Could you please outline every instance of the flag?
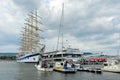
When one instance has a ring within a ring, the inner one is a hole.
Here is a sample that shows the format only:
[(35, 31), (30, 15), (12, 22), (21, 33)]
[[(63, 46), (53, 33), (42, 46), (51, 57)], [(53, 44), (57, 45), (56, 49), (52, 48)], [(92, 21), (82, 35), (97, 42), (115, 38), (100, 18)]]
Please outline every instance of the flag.
[(41, 48), (40, 52), (43, 53), (45, 48), (45, 45)]

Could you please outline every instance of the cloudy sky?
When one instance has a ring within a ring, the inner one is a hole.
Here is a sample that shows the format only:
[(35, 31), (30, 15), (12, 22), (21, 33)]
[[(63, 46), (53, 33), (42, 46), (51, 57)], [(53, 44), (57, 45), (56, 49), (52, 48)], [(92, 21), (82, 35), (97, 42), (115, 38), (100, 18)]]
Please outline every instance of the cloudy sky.
[(19, 52), (18, 47), (19, 49), (20, 43), (20, 36), (23, 26), (24, 28), (24, 23), (28, 13), (33, 10), (38, 10), (38, 12), (42, 18), (41, 21), (43, 25), (40, 27), (44, 30), (44, 34), (43, 34), (45, 38), (46, 48), (47, 51), (51, 50), (56, 49), (56, 45), (57, 41), (58, 31), (62, 9), (62, 3), (64, 3), (64, 18), (62, 22), (62, 28), (65, 47), (69, 45), (74, 48), (78, 48), (83, 51), (102, 52), (109, 54), (117, 54), (120, 49), (120, 0), (1, 0), (0, 3), (0, 52)]

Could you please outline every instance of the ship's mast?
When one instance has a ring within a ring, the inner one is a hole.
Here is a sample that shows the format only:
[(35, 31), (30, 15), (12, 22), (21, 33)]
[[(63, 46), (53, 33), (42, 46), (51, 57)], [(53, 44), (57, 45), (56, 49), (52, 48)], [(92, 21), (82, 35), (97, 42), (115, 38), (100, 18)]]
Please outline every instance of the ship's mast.
[(58, 35), (57, 48), (56, 50), (58, 51), (58, 49), (60, 41), (60, 35), (62, 39), (62, 46), (61, 44), (62, 50), (63, 52), (63, 32), (61, 32), (62, 30), (63, 24), (64, 20), (63, 22), (64, 18), (64, 2), (62, 5), (62, 15), (61, 16), (59, 29)]
[(39, 20), (40, 19), (42, 18), (38, 15), (37, 11), (33, 12), (32, 12), (29, 14), (27, 15), (29, 16), (26, 20), (25, 26), (26, 25), (23, 30), (22, 36), (21, 39), (22, 37), (21, 42), (22, 44), (20, 49), (21, 49), (22, 52), (26, 53), (30, 52), (28, 53), (35, 53), (39, 52), (38, 49), (40, 49), (40, 41), (39, 32), (42, 31), (40, 28), (41, 21), (40, 23)]

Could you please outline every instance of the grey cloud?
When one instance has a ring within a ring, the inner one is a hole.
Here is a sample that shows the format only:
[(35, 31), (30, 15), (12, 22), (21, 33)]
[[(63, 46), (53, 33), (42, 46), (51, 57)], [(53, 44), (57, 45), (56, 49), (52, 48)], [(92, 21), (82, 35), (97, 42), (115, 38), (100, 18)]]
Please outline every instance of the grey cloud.
[[(99, 0), (94, 2), (94, 1), (90, 3), (85, 5), (84, 8), (81, 9), (79, 4), (81, 2), (77, 0), (74, 0), (78, 3), (77, 4), (71, 3), (73, 6), (72, 10), (70, 6), (66, 6), (64, 13), (64, 19), (63, 26), (63, 30), (62, 30), (64, 34), (65, 35), (69, 34), (69, 35), (73, 36), (78, 40), (76, 41), (83, 42), (81, 41), (86, 42), (96, 42), (96, 45), (109, 46), (111, 44), (115, 44), (116, 42), (117, 41), (107, 39), (108, 37), (109, 36), (115, 33), (118, 33), (120, 30), (114, 27), (113, 24), (117, 22), (113, 20), (111, 21), (106, 23), (103, 19), (103, 23), (101, 24), (99, 24), (91, 25), (92, 22), (95, 23), (95, 19), (98, 18), (98, 19), (102, 17), (107, 17), (105, 16), (110, 17), (115, 17), (115, 19), (117, 18), (119, 14), (118, 15), (119, 11), (118, 13), (120, 6), (119, 5), (120, 3), (117, 2), (118, 0), (113, 1), (113, 2), (109, 0)], [(57, 23), (55, 22), (54, 22), (50, 25), (54, 28), (52, 29), (57, 29), (56, 25), (53, 25)], [(86, 14), (84, 14), (81, 12), (82, 11)], [(70, 3), (69, 1), (68, 5)], [(54, 36), (56, 36), (55, 34)]]
[(106, 49), (115, 50), (116, 52), (120, 49), (120, 45), (110, 45), (106, 47)]
[(114, 40), (101, 40), (103, 41), (99, 41), (98, 45), (111, 45), (116, 44), (116, 41)]
[[(11, 44), (18, 45), (20, 44), (19, 36), (15, 35), (17, 34), (5, 33), (4, 31), (0, 31), (2, 34), (0, 36), (2, 37), (0, 41), (0, 45), (7, 45)], [(4, 34), (4, 35), (3, 36), (3, 34)]]
[(13, 0), (13, 2), (19, 7), (23, 9), (21, 10), (28, 10), (26, 11), (37, 10), (39, 8), (40, 4), (40, 0)]
[[(105, 35), (111, 33), (111, 34), (117, 31), (117, 32), (120, 30), (113, 29), (111, 25), (112, 25), (112, 22), (108, 23), (106, 23), (103, 25), (97, 25), (96, 29), (93, 27), (95, 26), (94, 24), (92, 28), (92, 26), (90, 26), (90, 24), (94, 18), (108, 16), (116, 16), (116, 14), (119, 15), (118, 12), (118, 10), (116, 9), (120, 8), (120, 6), (118, 5), (116, 5), (116, 3), (119, 4), (118, 1), (118, 0), (113, 1), (113, 2), (109, 0), (105, 1), (106, 0), (101, 0), (95, 3), (96, 4), (88, 5), (88, 6), (85, 11), (86, 11), (87, 15), (83, 16), (80, 16), (81, 12), (80, 13), (79, 9), (75, 11), (77, 12), (70, 12), (69, 16), (68, 14), (67, 17), (64, 19), (68, 22), (65, 22), (64, 26), (65, 26), (64, 28), (67, 33), (68, 31), (71, 35), (78, 36), (76, 35), (84, 36), (83, 34), (104, 34)], [(109, 8), (112, 8), (110, 12), (109, 9)], [(104, 10), (102, 9), (106, 9), (105, 12), (104, 14)], [(108, 27), (108, 30), (105, 28)], [(116, 11), (114, 12), (114, 8)], [(73, 6), (72, 6), (72, 7), (76, 8)], [(68, 9), (64, 10), (67, 11), (67, 10)], [(76, 6), (78, 6), (77, 4)], [(107, 10), (108, 8), (108, 12)], [(113, 15), (113, 11), (114, 13)], [(103, 22), (104, 24), (104, 21)]]

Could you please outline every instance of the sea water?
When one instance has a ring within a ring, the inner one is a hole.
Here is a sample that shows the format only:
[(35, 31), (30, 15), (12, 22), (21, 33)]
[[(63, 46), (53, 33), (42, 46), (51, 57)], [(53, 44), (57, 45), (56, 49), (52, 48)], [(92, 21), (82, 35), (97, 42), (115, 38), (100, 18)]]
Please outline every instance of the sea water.
[(16, 63), (18, 62), (15, 61), (0, 61), (0, 80), (120, 80), (120, 74), (118, 73), (104, 72), (101, 74), (92, 73), (88, 72), (82, 72), (78, 71), (77, 73), (72, 74), (68, 74), (57, 72), (45, 72), (39, 71), (35, 68), (34, 64)]

